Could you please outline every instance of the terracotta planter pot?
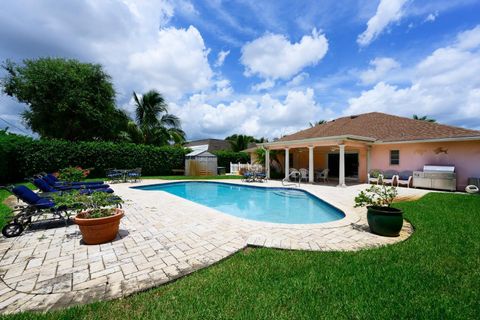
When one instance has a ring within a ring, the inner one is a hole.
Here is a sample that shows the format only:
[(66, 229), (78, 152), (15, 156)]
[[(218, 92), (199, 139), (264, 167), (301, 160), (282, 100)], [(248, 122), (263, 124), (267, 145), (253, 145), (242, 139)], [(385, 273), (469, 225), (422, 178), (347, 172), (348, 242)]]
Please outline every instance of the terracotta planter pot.
[(81, 218), (77, 215), (74, 220), (79, 227), (82, 234), (83, 240), (86, 244), (99, 244), (109, 242), (113, 240), (118, 233), (119, 228), (120, 220), (124, 215), (124, 211), (122, 209), (116, 208), (116, 213), (112, 216), (101, 218), (95, 218), (89, 219)]

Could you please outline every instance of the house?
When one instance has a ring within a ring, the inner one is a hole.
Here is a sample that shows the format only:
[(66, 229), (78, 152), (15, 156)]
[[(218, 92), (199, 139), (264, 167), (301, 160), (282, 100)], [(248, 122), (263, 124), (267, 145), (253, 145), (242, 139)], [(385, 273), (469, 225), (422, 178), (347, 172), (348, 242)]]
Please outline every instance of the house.
[(231, 150), (231, 143), (225, 140), (215, 139), (203, 139), (201, 140), (197, 140), (188, 142), (185, 146), (186, 147), (192, 149), (201, 149), (210, 152), (221, 150)]
[[(267, 150), (266, 157), (269, 161), (269, 150), (284, 150), (285, 154), (282, 165), (287, 176), (290, 168), (307, 168), (311, 172), (326, 168), (330, 169), (330, 176), (338, 176), (339, 186), (344, 186), (346, 181), (350, 179), (360, 182), (367, 182), (367, 174), (371, 169), (390, 170), (421, 170), (425, 164), (442, 165), (454, 165), (457, 173), (457, 189), (462, 189), (467, 185), (468, 177), (480, 177), (480, 131), (423, 121), (376, 112), (339, 118), (293, 134), (285, 136), (274, 142), (260, 144)], [(313, 173), (309, 178), (313, 183)], [(267, 174), (270, 174), (270, 168), (267, 168)]]

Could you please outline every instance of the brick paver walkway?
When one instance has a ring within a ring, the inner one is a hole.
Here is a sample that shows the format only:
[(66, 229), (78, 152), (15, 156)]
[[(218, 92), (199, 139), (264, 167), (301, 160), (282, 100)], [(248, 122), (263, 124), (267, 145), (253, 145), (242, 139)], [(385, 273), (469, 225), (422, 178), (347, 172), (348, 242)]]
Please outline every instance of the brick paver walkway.
[[(10, 239), (0, 238), (0, 312), (9, 313), (27, 310), (47, 310), (126, 296), (132, 293), (154, 287), (215, 263), (249, 245), (288, 249), (328, 251), (335, 250), (352, 250), (394, 243), (405, 239), (413, 232), (410, 224), (406, 223), (400, 237), (396, 238), (379, 237), (368, 232), (364, 209), (353, 209), (353, 197), (364, 185), (345, 188), (306, 185), (301, 187), (321, 197), (344, 211), (348, 216), (340, 221), (310, 225), (292, 225), (265, 223), (237, 218), (163, 192), (130, 189), (128, 184), (113, 185), (114, 191), (128, 201), (124, 205), (125, 213), (117, 239), (111, 243), (89, 246), (83, 244), (77, 226), (29, 230), (19, 237)], [(408, 197), (424, 195), (425, 191), (402, 189), (400, 194)], [(278, 182), (270, 181), (265, 186), (279, 186)], [(161, 181), (147, 181), (142, 184), (150, 184)]]

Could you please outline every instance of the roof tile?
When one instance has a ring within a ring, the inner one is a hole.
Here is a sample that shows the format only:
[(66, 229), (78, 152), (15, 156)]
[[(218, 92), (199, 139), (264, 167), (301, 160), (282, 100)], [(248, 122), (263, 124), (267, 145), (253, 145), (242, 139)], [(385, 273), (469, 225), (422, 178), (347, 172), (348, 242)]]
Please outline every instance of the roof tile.
[(282, 137), (279, 141), (286, 141), (335, 136), (348, 135), (354, 135), (372, 138), (385, 142), (404, 141), (447, 138), (474, 137), (480, 137), (480, 131), (457, 127), (397, 116), (377, 112), (373, 112), (352, 116), (342, 117), (293, 134)]

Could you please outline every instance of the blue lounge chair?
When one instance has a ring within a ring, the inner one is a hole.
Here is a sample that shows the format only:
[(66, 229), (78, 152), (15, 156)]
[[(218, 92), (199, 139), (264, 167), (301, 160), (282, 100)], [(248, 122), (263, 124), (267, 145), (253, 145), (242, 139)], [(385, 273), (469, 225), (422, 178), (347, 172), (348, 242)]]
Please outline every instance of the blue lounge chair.
[(19, 236), (32, 222), (32, 217), (47, 214), (52, 214), (54, 219), (60, 219), (64, 221), (67, 226), (68, 215), (67, 208), (57, 208), (52, 200), (47, 198), (41, 198), (34, 192), (28, 188), (22, 185), (9, 188), (3, 188), (11, 192), (18, 198), (27, 204), (26, 206), (17, 206), (14, 211), (14, 215), (6, 225), (2, 229), (2, 234), (6, 237), (12, 237)]
[(49, 184), (53, 186), (58, 186), (85, 185), (91, 185), (104, 184), (104, 182), (103, 181), (99, 181), (85, 182), (84, 181), (78, 182), (68, 182), (59, 180), (55, 175), (51, 174), (45, 174), (41, 177), (45, 179), (44, 180), (48, 181)]
[(68, 185), (66, 184), (62, 185), (56, 184), (44, 176), (43, 178), (42, 176), (42, 180), (52, 187), (60, 191), (72, 190), (89, 189), (104, 189), (109, 188), (109, 185), (105, 184), (97, 184), (99, 183), (91, 184), (84, 184)]
[(80, 194), (85, 194), (89, 195), (93, 193), (94, 192), (100, 192), (113, 193), (114, 191), (110, 188), (101, 188), (91, 189), (89, 185), (88, 187), (87, 185), (85, 189), (78, 189), (76, 188), (67, 190), (63, 189), (63, 191), (60, 187), (60, 189), (50, 186), (46, 181), (42, 179), (37, 178), (32, 181), (34, 185), (38, 188), (43, 192), (53, 193), (66, 192), (74, 190), (78, 190)]

